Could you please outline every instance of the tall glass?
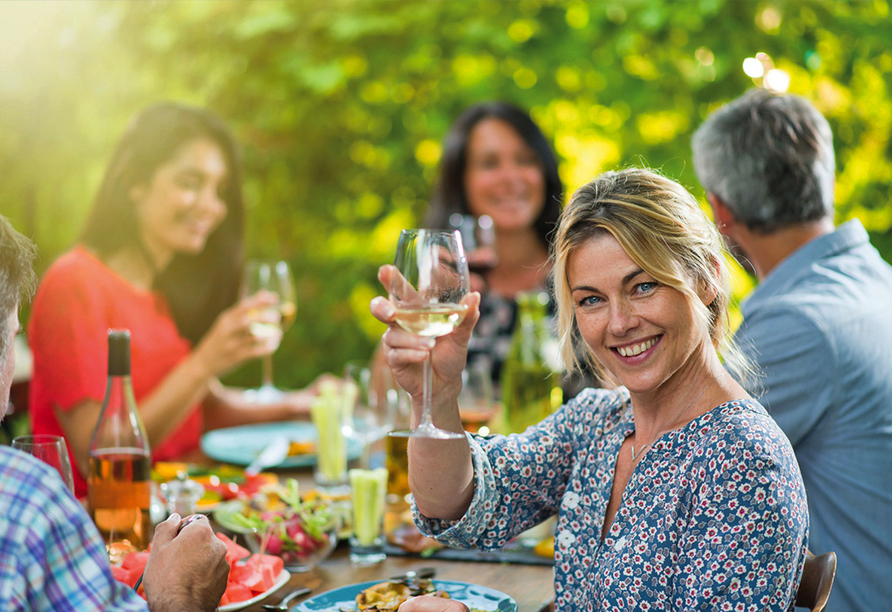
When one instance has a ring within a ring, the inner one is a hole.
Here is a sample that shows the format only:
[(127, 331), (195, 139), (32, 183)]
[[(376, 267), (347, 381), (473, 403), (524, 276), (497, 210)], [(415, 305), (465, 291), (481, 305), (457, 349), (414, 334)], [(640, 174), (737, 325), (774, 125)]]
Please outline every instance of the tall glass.
[(377, 377), (367, 363), (355, 361), (346, 363), (344, 378), (344, 393), (349, 404), (345, 411), (343, 428), (345, 435), (359, 441), (363, 446), (363, 450), (360, 467), (369, 469), (370, 458), (372, 446), (390, 432), (393, 428), (398, 407), (398, 394), (389, 369), (381, 372)]
[[(457, 231), (447, 232), (419, 229), (410, 229), (401, 231), (394, 263), (396, 270), (391, 279), (390, 298), (396, 309), (396, 322), (410, 333), (433, 338), (448, 335), (462, 322), (467, 312), (467, 305), (461, 302), (469, 290), (469, 273), (460, 235)], [(421, 420), (413, 430), (394, 432), (390, 435), (444, 439), (462, 439), (463, 434), (444, 430), (435, 426), (432, 420), (431, 394), (433, 373), (430, 352), (423, 366), (423, 399)]]
[(28, 435), (14, 438), (11, 444), (13, 448), (20, 450), (33, 456), (56, 469), (68, 489), (74, 494), (73, 476), (67, 446), (64, 439), (60, 436), (48, 435)]
[[(285, 261), (263, 260), (249, 260), (245, 266), (241, 292), (243, 298), (265, 290), (278, 296), (278, 302), (272, 308), (276, 311), (274, 316), (265, 318), (252, 324), (251, 331), (254, 335), (262, 338), (280, 336), (295, 322), (297, 310), (296, 292), (290, 265)], [(268, 403), (280, 401), (283, 394), (274, 384), (273, 375), (273, 354), (271, 353), (262, 358), (262, 380), (260, 388), (247, 391), (247, 398), (260, 403)], [(269, 319), (278, 319), (279, 323), (269, 322)]]

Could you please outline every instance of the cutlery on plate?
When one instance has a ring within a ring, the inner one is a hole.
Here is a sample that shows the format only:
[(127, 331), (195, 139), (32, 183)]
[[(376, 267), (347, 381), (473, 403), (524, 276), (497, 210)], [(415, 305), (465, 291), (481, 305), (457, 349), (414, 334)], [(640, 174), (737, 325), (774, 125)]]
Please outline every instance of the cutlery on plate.
[(265, 468), (278, 465), (287, 457), (290, 446), (290, 441), (287, 437), (281, 436), (277, 436), (263, 449), (245, 470), (245, 474), (251, 476), (255, 475)]
[(299, 587), (288, 595), (277, 605), (267, 604), (262, 605), (263, 610), (276, 611), (289, 611), (289, 603), (293, 600), (299, 597), (304, 596), (312, 592), (312, 589), (308, 587)]

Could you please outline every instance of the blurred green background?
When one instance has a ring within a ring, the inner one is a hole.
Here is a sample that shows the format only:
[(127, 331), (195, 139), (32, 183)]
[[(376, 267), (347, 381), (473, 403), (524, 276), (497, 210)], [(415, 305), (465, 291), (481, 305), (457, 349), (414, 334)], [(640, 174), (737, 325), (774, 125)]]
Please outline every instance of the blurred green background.
[[(368, 300), (379, 292), (374, 270), (391, 259), (399, 228), (416, 225), (426, 206), (446, 128), (464, 106), (486, 99), (506, 99), (529, 109), (555, 146), (568, 192), (602, 171), (636, 164), (658, 168), (702, 197), (690, 160), (690, 136), (710, 110), (765, 80), (745, 75), (742, 62), (762, 52), (762, 66), (774, 66), (791, 91), (809, 97), (829, 119), (836, 135), (838, 221), (860, 217), (888, 259), (892, 258), (892, 103), (892, 22), (887, 1), (602, 1), (274, 0), (8, 1), (0, 2), (0, 211), (41, 247), (40, 272), (74, 242), (117, 138), (134, 112), (159, 99), (175, 99), (209, 107), (230, 122), (245, 151), (249, 255), (286, 257), (293, 265), (298, 281), (299, 316), (276, 355), (276, 381), (283, 386), (302, 386), (323, 371), (340, 371), (346, 360), (369, 356), (382, 330), (368, 313)], [(253, 385), (260, 379), (256, 363), (230, 375), (230, 383)], [(738, 294), (746, 293), (752, 282), (738, 270)]]

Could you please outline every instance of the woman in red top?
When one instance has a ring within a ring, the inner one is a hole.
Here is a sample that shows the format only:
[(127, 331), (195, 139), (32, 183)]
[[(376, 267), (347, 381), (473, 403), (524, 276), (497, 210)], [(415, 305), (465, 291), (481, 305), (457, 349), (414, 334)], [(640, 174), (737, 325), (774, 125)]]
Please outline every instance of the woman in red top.
[(133, 387), (155, 460), (186, 459), (197, 449), (203, 430), (249, 422), (287, 419), (307, 413), (313, 390), (294, 392), (278, 404), (250, 404), (222, 386), (217, 377), (238, 364), (272, 352), (276, 344), (254, 338), (248, 325), (260, 306), (276, 301), (271, 294), (260, 294), (236, 304), (243, 250), (243, 210), (238, 149), (226, 126), (208, 111), (172, 103), (162, 103), (140, 112), (126, 131), (110, 162), (79, 245), (58, 259), (45, 274), (33, 304), (29, 332), (35, 363), (30, 391), (30, 413), (34, 432), (66, 436), (76, 473), (76, 494), (85, 495), (89, 441), (99, 414), (106, 387), (107, 333), (110, 328), (125, 328), (131, 331)]

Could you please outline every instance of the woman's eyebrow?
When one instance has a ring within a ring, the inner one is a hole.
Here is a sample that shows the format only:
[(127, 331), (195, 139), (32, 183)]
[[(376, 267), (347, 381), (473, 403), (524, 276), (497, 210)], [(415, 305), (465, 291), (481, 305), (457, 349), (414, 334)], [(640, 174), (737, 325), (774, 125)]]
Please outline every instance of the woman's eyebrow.
[[(625, 276), (622, 280), (623, 285), (627, 284), (640, 274), (644, 273), (644, 270), (640, 268), (637, 268)], [(571, 292), (576, 291), (582, 291), (599, 292), (595, 287), (588, 285), (580, 285), (578, 286), (574, 286), (570, 288)]]

